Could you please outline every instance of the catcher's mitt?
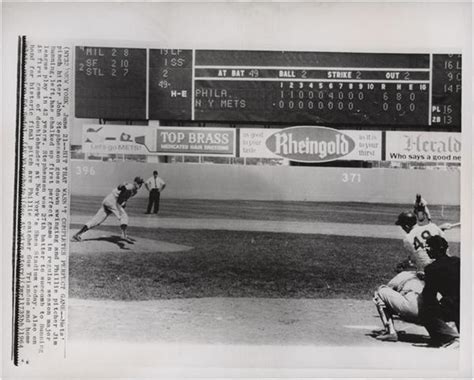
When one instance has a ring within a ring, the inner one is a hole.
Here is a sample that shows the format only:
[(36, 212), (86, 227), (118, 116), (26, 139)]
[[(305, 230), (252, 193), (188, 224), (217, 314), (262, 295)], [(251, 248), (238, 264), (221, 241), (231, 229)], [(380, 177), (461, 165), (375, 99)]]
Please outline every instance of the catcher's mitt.
[(397, 264), (397, 266), (395, 268), (395, 272), (398, 273), (406, 271), (414, 271), (416, 270), (416, 266), (408, 259), (407, 259)]

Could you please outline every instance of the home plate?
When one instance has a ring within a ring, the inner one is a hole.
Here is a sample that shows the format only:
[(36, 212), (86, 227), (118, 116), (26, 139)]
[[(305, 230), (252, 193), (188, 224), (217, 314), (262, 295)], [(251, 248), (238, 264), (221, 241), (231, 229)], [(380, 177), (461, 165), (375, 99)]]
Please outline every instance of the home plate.
[(70, 253), (73, 254), (77, 253), (82, 254), (93, 254), (96, 252), (124, 252), (145, 253), (178, 252), (187, 251), (193, 249), (191, 246), (181, 245), (164, 241), (137, 237), (132, 237), (128, 240), (123, 239), (119, 234), (98, 230), (88, 231), (82, 235), (82, 242), (70, 241)]
[(351, 329), (372, 330), (379, 329), (380, 329), (380, 326), (370, 325), (345, 325), (347, 326), (343, 326), (343, 327)]

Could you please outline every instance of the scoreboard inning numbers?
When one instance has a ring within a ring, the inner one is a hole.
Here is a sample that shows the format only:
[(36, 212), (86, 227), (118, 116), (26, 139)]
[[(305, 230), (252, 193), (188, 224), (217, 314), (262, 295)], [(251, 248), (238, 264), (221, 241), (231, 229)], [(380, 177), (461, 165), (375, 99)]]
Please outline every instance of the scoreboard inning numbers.
[(461, 127), (461, 54), (405, 54), (212, 50), (145, 49), (90, 47), (76, 47), (75, 92), (76, 117), (130, 120), (212, 121), (229, 122), (340, 125), (355, 125), (381, 127), (438, 127), (446, 130), (459, 131)]

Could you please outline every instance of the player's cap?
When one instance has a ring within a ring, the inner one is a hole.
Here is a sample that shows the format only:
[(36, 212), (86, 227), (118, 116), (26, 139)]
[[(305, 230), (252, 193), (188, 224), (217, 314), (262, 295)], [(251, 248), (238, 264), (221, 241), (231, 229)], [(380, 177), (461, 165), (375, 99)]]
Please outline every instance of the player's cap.
[(143, 185), (144, 181), (140, 176), (139, 178), (138, 176), (134, 178), (134, 182), (141, 185), (142, 183)]
[(426, 240), (426, 246), (432, 251), (439, 252), (443, 252), (447, 250), (448, 246), (448, 242), (444, 238), (439, 235), (435, 235), (430, 237)]
[(409, 211), (406, 211), (399, 214), (397, 221), (396, 220), (395, 224), (401, 226), (407, 226), (412, 227), (417, 223), (417, 219), (413, 212)]

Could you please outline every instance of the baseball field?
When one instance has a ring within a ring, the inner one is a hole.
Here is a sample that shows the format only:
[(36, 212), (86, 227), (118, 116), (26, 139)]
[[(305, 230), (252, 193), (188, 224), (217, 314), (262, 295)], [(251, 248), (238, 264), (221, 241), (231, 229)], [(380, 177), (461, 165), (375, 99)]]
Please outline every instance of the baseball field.
[[(405, 331), (398, 343), (382, 343), (373, 338), (371, 331), (381, 326), (371, 299), (375, 288), (393, 278), (395, 265), (406, 258), (402, 243), (403, 232), (394, 223), (400, 211), (411, 210), (413, 205), (358, 203), (186, 200), (162, 199), (159, 215), (145, 215), (146, 198), (134, 198), (129, 201), (126, 209), (130, 218), (129, 234), (134, 240), (129, 243), (121, 239), (117, 220), (112, 216), (101, 226), (84, 234), (83, 242), (70, 242), (69, 281), (69, 335), (71, 340), (127, 341), (131, 343), (242, 344), (265, 345), (358, 346), (371, 347), (393, 345), (408, 347), (427, 346), (427, 333), (422, 327), (396, 321), (397, 328)], [(74, 196), (71, 201), (71, 232), (78, 230), (99, 208), (103, 197)], [(437, 224), (460, 221), (460, 207), (429, 205), (433, 220)], [(451, 255), (460, 255), (459, 228), (447, 232)]]

